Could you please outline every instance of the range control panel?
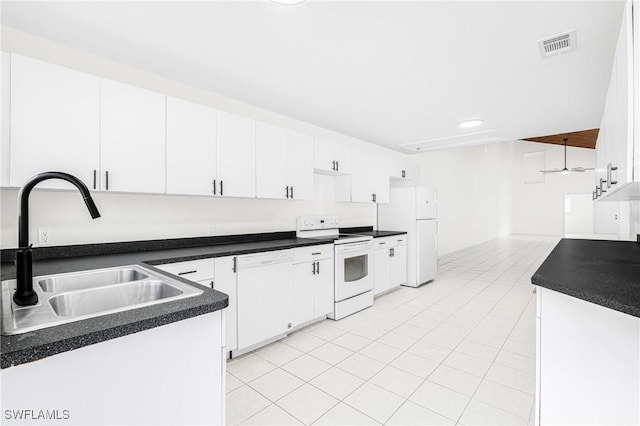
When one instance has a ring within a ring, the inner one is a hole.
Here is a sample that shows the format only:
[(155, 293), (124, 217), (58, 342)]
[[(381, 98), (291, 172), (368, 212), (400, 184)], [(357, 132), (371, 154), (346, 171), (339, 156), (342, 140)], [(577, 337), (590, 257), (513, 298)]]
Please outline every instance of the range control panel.
[(303, 216), (297, 218), (297, 230), (300, 231), (321, 230), (324, 229), (335, 229), (339, 228), (339, 220), (337, 216)]

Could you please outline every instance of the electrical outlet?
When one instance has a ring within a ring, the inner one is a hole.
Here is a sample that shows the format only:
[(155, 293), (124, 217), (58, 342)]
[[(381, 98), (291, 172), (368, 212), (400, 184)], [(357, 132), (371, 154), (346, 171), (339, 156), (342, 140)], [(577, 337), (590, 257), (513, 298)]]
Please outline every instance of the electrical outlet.
[(44, 227), (42, 228), (38, 228), (38, 241), (40, 245), (50, 244), (52, 242), (52, 238), (51, 229), (48, 227)]
[(208, 224), (207, 227), (207, 235), (212, 236), (216, 235), (215, 234), (215, 224)]

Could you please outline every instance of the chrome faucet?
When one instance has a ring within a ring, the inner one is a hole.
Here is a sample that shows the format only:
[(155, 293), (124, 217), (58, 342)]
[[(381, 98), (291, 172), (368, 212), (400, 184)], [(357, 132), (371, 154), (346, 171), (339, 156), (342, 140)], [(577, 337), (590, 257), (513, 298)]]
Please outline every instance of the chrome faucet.
[(81, 193), (84, 201), (93, 220), (101, 216), (92, 198), (88, 189), (84, 183), (76, 177), (66, 173), (60, 172), (43, 172), (29, 179), (20, 190), (18, 196), (19, 201), (18, 220), (18, 249), (16, 255), (16, 267), (17, 285), (16, 290), (13, 296), (13, 301), (20, 306), (30, 306), (38, 303), (38, 298), (37, 294), (33, 289), (32, 256), (31, 248), (29, 242), (29, 196), (32, 190), (39, 182), (50, 179), (59, 179), (67, 181), (76, 186)]

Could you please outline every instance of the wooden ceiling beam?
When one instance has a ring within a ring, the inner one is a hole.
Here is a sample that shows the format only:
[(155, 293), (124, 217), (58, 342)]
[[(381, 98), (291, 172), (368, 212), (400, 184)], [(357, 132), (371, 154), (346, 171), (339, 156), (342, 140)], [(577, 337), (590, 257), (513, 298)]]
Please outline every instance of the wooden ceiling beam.
[(564, 145), (564, 138), (567, 138), (567, 146), (579, 147), (582, 148), (595, 149), (599, 128), (591, 129), (573, 132), (545, 136), (531, 137), (522, 140), (560, 145)]

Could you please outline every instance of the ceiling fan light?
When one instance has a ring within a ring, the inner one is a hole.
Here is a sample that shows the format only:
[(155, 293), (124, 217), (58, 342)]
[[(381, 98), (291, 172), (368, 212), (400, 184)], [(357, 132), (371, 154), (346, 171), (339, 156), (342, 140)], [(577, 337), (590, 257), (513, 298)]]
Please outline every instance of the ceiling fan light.
[(458, 125), (461, 128), (470, 128), (477, 127), (483, 124), (483, 120), (481, 119), (469, 119), (471, 120), (467, 120), (459, 122)]
[(570, 173), (571, 172), (567, 169), (563, 169), (561, 172), (561, 174), (565, 175)]

